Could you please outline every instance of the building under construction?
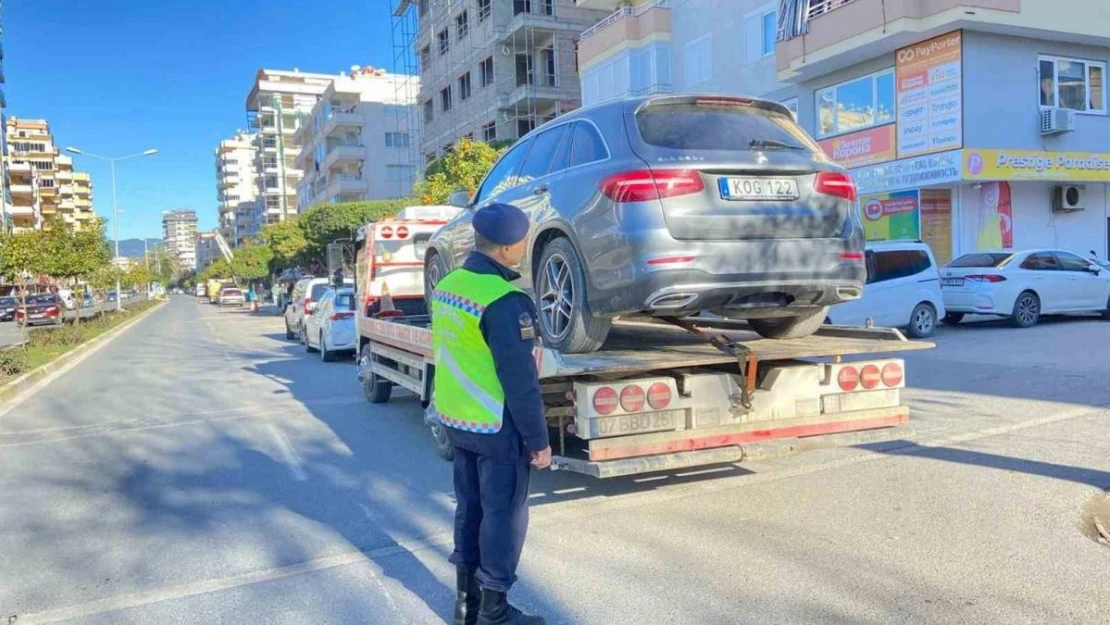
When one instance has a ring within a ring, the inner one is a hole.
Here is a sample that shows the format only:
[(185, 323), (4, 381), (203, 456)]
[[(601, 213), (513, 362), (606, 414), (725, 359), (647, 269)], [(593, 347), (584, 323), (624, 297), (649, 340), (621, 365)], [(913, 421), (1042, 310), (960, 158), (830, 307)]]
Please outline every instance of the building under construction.
[(416, 125), (422, 125), (421, 142), (424, 163), (446, 152), (461, 136), (488, 141), (519, 138), (538, 125), (580, 106), (580, 89), (576, 58), (576, 43), (580, 34), (606, 15), (606, 11), (578, 8), (573, 0), (391, 0), (394, 18), (393, 31), (396, 72), (408, 74), (418, 67), (420, 78)]

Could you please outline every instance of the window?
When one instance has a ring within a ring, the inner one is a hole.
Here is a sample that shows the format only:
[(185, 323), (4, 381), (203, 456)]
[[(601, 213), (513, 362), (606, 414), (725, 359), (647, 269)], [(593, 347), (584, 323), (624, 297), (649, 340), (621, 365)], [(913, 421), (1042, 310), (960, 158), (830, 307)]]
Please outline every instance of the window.
[(478, 8), (478, 16), (479, 22), (486, 20), (491, 14), (491, 0), (478, 0), (477, 4)]
[(948, 264), (947, 267), (959, 268), (976, 267), (985, 267), (1000, 268), (1009, 262), (1014, 255), (1010, 253), (973, 253), (959, 257)]
[(456, 39), (461, 40), (467, 36), (469, 31), (468, 16), (468, 11), (464, 10), (455, 18), (456, 28)]
[(426, 45), (420, 50), (419, 61), (420, 59), (421, 72), (426, 71), (429, 69), (431, 61), (430, 45)]
[(773, 55), (775, 51), (775, 42), (777, 35), (776, 12), (772, 10), (768, 12), (763, 13), (761, 17), (762, 27), (762, 56), (768, 56)]
[(458, 78), (459, 97), (460, 101), (464, 101), (470, 98), (471, 94), (471, 73), (468, 71)]
[(531, 0), (514, 0), (513, 4), (514, 8), (514, 16), (523, 13), (531, 13), (532, 9), (532, 4)]
[(355, 299), (353, 294), (349, 292), (343, 292), (335, 295), (335, 302), (334, 306), (335, 310), (344, 311), (355, 311)]
[(750, 151), (750, 142), (757, 139), (781, 143), (787, 146), (816, 153), (820, 148), (784, 114), (765, 109), (735, 104), (663, 102), (649, 104), (636, 113), (635, 118), (640, 137), (649, 145), (675, 150), (715, 150)]
[(436, 159), (436, 155), (433, 151), (424, 155), (425, 165), (432, 163)]
[(818, 115), (817, 134), (821, 137), (839, 134), (893, 122), (895, 109), (895, 85), (893, 68), (846, 82), (817, 91), (815, 96)]
[(1074, 254), (1066, 252), (1056, 252), (1055, 255), (1059, 262), (1059, 268), (1064, 271), (1077, 272), (1088, 272), (1092, 265), (1092, 263)]
[(526, 118), (518, 119), (517, 124), (517, 129), (518, 137), (522, 137), (526, 135), (535, 128), (535, 122), (533, 118), (530, 117)]
[(494, 78), (493, 57), (491, 56), (481, 62), (479, 67), (480, 73), (480, 86), (484, 88), (494, 83)]
[(442, 56), (446, 55), (449, 51), (450, 47), (449, 30), (445, 28), (437, 34), (438, 47), (439, 55)]
[(544, 86), (558, 87), (556, 67), (556, 55), (553, 47), (549, 47), (544, 49), (540, 50), (541, 65), (544, 71), (543, 82)]
[(780, 102), (790, 111), (796, 123), (797, 119), (798, 105), (799, 101), (797, 97)]
[(475, 198), (475, 205), (503, 191), (516, 186), (517, 182), (516, 173), (530, 145), (531, 141), (519, 143), (503, 156), (491, 170), (484, 181)]
[(534, 61), (531, 54), (524, 53), (522, 54), (517, 54), (515, 58), (516, 76), (516, 86), (534, 85)]
[(928, 256), (923, 250), (891, 250), (885, 251), (867, 252), (868, 283), (874, 283), (912, 276), (928, 270), (932, 266)]
[(1105, 80), (1107, 67), (1106, 63), (1055, 57), (1043, 57), (1039, 58), (1040, 90), (1040, 105), (1044, 107), (1058, 107), (1084, 112), (1106, 114), (1106, 91)]
[(711, 35), (707, 34), (685, 45), (683, 61), (685, 86), (690, 87), (706, 81), (710, 79), (712, 71), (711, 49), (712, 45)]
[(544, 131), (536, 136), (521, 168), (520, 178), (522, 183), (547, 175), (551, 169), (553, 159), (565, 137), (568, 125), (561, 125), (553, 129)]
[(403, 165), (389, 164), (387, 167), (387, 180), (397, 182), (410, 182), (414, 179), (413, 167), (408, 165)]
[(554, 16), (554, 0), (541, 0), (541, 6), (542, 14), (546, 16)]
[(497, 136), (496, 127), (496, 122), (492, 121), (482, 125), (482, 140), (488, 143), (489, 142), (496, 140)]
[(1045, 270), (1049, 271), (1061, 269), (1060, 264), (1054, 254), (1046, 252), (1030, 254), (1020, 265), (1020, 269), (1033, 270)]
[(407, 147), (410, 145), (408, 133), (398, 132), (387, 132), (385, 135), (385, 143), (386, 147), (400, 148)]
[(595, 127), (591, 124), (583, 122), (576, 122), (574, 128), (568, 165), (571, 167), (607, 159), (609, 154), (602, 138)]
[(432, 100), (428, 100), (423, 103), (423, 118), (425, 123), (433, 121), (434, 115), (434, 108)]
[(451, 86), (448, 86), (440, 90), (441, 109), (443, 112), (447, 112), (451, 109), (452, 103), (452, 97)]

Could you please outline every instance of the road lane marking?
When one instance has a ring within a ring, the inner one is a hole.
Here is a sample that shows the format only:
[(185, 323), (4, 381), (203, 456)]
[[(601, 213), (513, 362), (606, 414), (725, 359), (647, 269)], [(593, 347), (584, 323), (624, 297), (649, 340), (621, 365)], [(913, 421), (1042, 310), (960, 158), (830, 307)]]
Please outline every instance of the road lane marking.
[(304, 481), (308, 478), (303, 469), (303, 461), (289, 440), (285, 435), (276, 425), (271, 423), (268, 428), (279, 449), (284, 461), (296, 481)]

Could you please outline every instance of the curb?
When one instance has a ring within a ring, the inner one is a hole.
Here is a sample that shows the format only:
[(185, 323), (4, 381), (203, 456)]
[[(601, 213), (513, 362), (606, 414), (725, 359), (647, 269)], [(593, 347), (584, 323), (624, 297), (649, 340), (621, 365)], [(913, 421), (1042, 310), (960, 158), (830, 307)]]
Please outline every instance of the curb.
[(61, 372), (68, 368), (76, 365), (95, 351), (138, 322), (164, 306), (167, 301), (163, 301), (99, 336), (61, 355), (54, 360), (38, 367), (5, 384), (0, 387), (0, 416), (10, 408), (9, 402), (18, 399), (53, 374)]

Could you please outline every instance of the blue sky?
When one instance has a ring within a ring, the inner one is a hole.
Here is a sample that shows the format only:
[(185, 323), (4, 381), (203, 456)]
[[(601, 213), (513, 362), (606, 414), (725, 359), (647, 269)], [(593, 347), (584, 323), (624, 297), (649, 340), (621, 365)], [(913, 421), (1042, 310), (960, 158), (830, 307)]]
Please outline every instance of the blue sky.
[[(215, 227), (218, 222), (213, 151), (219, 142), (247, 124), (243, 103), (260, 67), (336, 73), (356, 64), (393, 69), (389, 0), (354, 0), (334, 2), (291, 0), (23, 0), (4, 3), (2, 13), (6, 115), (48, 119), (59, 147), (71, 146), (111, 157), (157, 148), (160, 154), (117, 164), (121, 238), (161, 235), (161, 210), (183, 208), (197, 210), (202, 230)], [(92, 173), (96, 213), (111, 216), (111, 184), (108, 164), (74, 155), (75, 168)]]

